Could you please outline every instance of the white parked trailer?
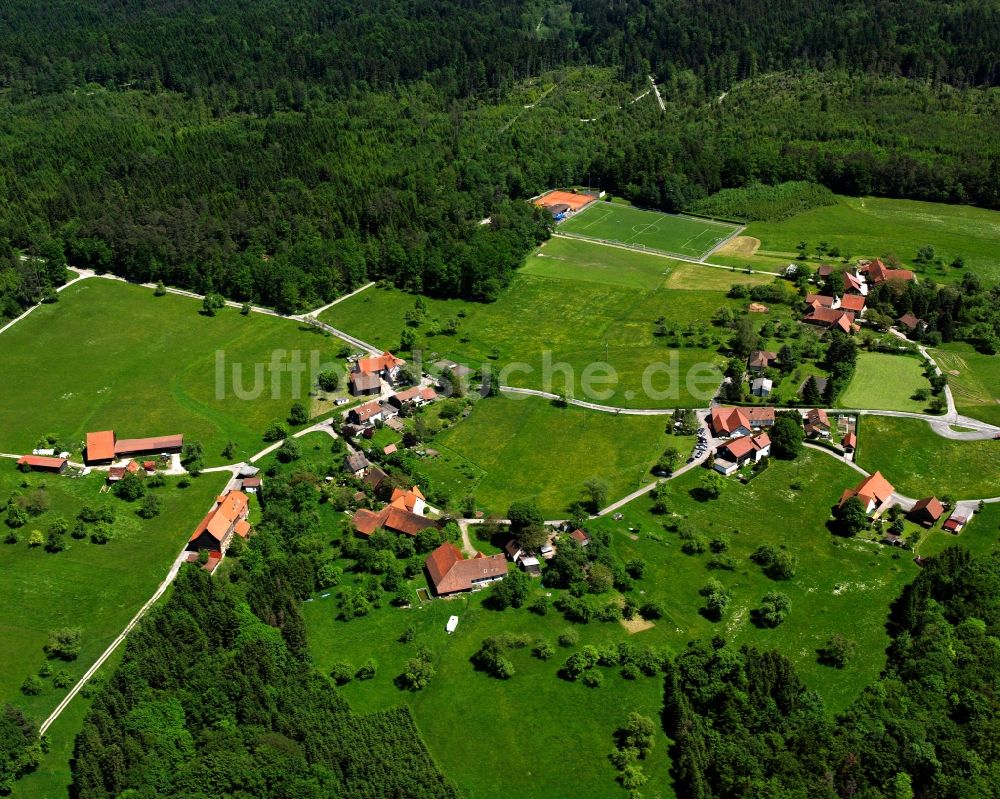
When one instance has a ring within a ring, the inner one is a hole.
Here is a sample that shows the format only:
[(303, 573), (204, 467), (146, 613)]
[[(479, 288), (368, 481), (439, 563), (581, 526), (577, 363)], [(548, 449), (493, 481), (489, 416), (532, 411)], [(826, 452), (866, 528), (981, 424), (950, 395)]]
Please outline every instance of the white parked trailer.
[(452, 634), (457, 627), (459, 620), (459, 616), (452, 615), (449, 619), (446, 626), (446, 630), (448, 634)]

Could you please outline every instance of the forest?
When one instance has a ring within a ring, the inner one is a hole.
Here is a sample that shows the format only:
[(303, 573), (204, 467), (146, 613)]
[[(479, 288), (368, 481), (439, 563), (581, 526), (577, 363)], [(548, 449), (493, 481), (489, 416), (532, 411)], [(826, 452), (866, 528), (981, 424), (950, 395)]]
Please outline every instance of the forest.
[[(495, 299), (530, 248), (548, 235), (548, 223), (521, 201), (548, 187), (576, 182), (595, 184), (644, 205), (671, 211), (689, 208), (721, 189), (805, 179), (846, 195), (875, 194), (1000, 207), (996, 7), (971, 0), (951, 4), (812, 0), (684, 4), (644, 1), (616, 5), (520, 2), (501, 8), (486, 3), (378, 1), (365, 7), (312, 0), (167, 4), (61, 0), (43, 5), (17, 0), (0, 12), (0, 236), (5, 249), (123, 275), (130, 280), (163, 282), (294, 312), (317, 306), (369, 279), (384, 279), (416, 292), (484, 301)], [(61, 269), (41, 281), (0, 259), (0, 316), (11, 317), (59, 285)], [(648, 87), (645, 75), (655, 75), (667, 106), (629, 101)], [(547, 86), (552, 94), (525, 113), (524, 87)]]
[(818, 697), (805, 688), (784, 656), (747, 649), (733, 650), (720, 639), (709, 643), (694, 643), (667, 669), (664, 723), (674, 741), (673, 762), (678, 794), (695, 799), (754, 795), (828, 797), (993, 797), (1000, 778), (996, 747), (999, 712), (997, 696), (1000, 555), (971, 560), (967, 551), (952, 547), (928, 563), (894, 606), (889, 620), (893, 636), (886, 671), (847, 711), (831, 720)]

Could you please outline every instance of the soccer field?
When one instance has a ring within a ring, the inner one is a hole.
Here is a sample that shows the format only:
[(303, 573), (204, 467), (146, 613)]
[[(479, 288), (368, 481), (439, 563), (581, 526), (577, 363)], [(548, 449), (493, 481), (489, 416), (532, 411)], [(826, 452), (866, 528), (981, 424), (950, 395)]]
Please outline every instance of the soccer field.
[(559, 224), (558, 232), (658, 252), (698, 259), (704, 258), (717, 246), (740, 229), (733, 224), (639, 209), (630, 206), (601, 202), (596, 202)]

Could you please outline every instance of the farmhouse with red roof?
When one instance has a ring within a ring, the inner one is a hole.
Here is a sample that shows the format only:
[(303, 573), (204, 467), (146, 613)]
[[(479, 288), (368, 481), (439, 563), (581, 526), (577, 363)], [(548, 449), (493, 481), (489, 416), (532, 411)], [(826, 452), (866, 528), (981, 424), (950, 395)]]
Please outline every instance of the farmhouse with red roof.
[(64, 458), (30, 455), (25, 455), (18, 459), (17, 463), (19, 467), (26, 468), (32, 471), (41, 471), (52, 472), (60, 474), (64, 473), (68, 465), (68, 460)]
[(941, 502), (935, 497), (931, 496), (920, 500), (914, 504), (908, 515), (911, 520), (926, 527), (932, 527), (944, 513), (944, 508)]
[(118, 458), (145, 455), (169, 453), (180, 453), (183, 448), (183, 435), (173, 435), (147, 438), (125, 439), (117, 439), (114, 430), (87, 433), (85, 459), (88, 464), (107, 464)]
[(873, 285), (877, 285), (891, 281), (914, 281), (914, 272), (904, 269), (896, 269), (887, 267), (881, 259), (877, 258), (867, 263), (860, 263), (858, 271), (866, 275)]
[(894, 487), (877, 471), (875, 473), (866, 478), (853, 489), (846, 489), (843, 493), (838, 506), (842, 506), (850, 498), (857, 497), (869, 515), (890, 499), (894, 491)]
[(194, 552), (204, 551), (225, 553), (231, 542), (234, 534), (245, 538), (249, 536), (251, 526), (246, 520), (249, 513), (249, 498), (244, 492), (233, 490), (217, 498), (217, 505), (203, 518), (190, 538), (186, 550)]
[(474, 558), (466, 559), (458, 548), (450, 542), (446, 542), (430, 553), (424, 563), (428, 577), (436, 595), (444, 596), (463, 591), (472, 590), (504, 578), (507, 573), (507, 559), (500, 553), (488, 557), (478, 552)]

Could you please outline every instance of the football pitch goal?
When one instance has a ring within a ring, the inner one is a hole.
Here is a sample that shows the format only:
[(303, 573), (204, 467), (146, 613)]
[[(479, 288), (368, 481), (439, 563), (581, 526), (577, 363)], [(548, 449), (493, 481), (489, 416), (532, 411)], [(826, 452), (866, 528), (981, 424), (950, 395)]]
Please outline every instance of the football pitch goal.
[(562, 222), (557, 229), (559, 233), (640, 249), (701, 260), (720, 244), (740, 230), (738, 225), (706, 219), (669, 214), (605, 202), (595, 202)]

